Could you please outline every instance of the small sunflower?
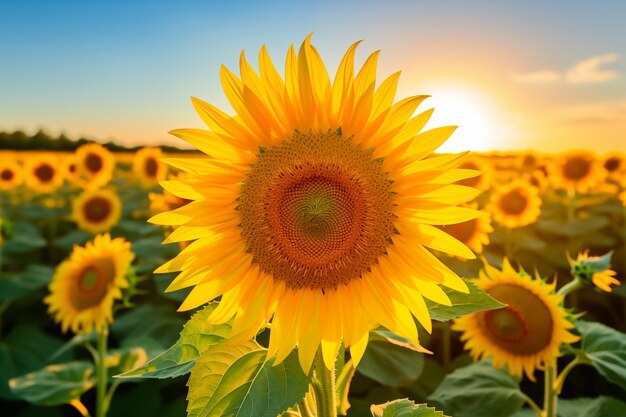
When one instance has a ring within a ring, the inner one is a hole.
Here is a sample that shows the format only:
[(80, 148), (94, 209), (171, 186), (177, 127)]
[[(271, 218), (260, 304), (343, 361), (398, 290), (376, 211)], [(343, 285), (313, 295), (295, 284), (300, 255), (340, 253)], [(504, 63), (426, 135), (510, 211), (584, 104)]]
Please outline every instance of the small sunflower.
[(115, 300), (122, 298), (122, 289), (127, 288), (129, 284), (126, 277), (134, 256), (130, 249), (132, 244), (122, 238), (111, 239), (110, 234), (96, 235), (93, 242), (88, 242), (85, 247), (75, 246), (69, 258), (64, 261), (58, 266), (49, 286), (50, 294), (43, 299), (48, 306), (48, 312), (53, 316), (55, 321), (61, 323), (63, 333), (69, 329), (75, 333), (86, 333), (94, 329), (102, 330), (103, 326), (113, 321), (113, 304)]
[(150, 184), (154, 184), (165, 179), (168, 171), (168, 165), (162, 162), (163, 154), (160, 148), (144, 147), (136, 152), (133, 161), (133, 170), (144, 183)]
[(49, 155), (41, 154), (43, 155), (34, 155), (27, 160), (25, 166), (25, 181), (28, 186), (37, 191), (43, 193), (47, 193), (55, 190), (61, 186), (63, 182), (63, 175), (57, 167), (58, 165), (56, 160)]
[(104, 189), (98, 189), (84, 192), (72, 201), (72, 215), (80, 228), (93, 233), (97, 233), (107, 231), (112, 227), (118, 223), (121, 215), (121, 208), (122, 204), (120, 199), (114, 192)]
[(455, 130), (451, 126), (421, 132), (432, 111), (412, 116), (426, 96), (415, 96), (393, 103), (400, 73), (393, 74), (375, 89), (378, 52), (371, 55), (357, 73), (354, 68), (355, 43), (345, 55), (332, 83), (319, 54), (307, 37), (297, 54), (292, 45), (287, 54), (285, 80), (275, 68), (264, 46), (260, 52), (258, 75), (241, 54), (240, 63), (241, 78), (222, 66), (222, 86), (237, 115), (232, 117), (208, 103), (192, 98), (196, 110), (211, 130), (181, 129), (170, 132), (196, 146), (210, 158), (169, 158), (164, 161), (190, 175), (185, 179), (160, 182), (167, 191), (192, 201), (178, 209), (153, 216), (152, 223), (177, 227), (165, 241), (195, 241), (156, 272), (181, 272), (167, 290), (194, 287), (179, 309), (192, 309), (221, 296), (221, 301), (209, 321), (219, 323), (234, 317), (233, 333), (249, 338), (271, 321), (269, 357), (275, 356), (278, 364), (297, 346), (301, 366), (308, 371), (319, 347), (327, 367), (332, 369), (340, 343), (349, 348), (356, 363), (367, 346), (369, 330), (380, 325), (417, 343), (417, 332), (413, 316), (430, 332), (432, 324), (423, 297), (448, 305), (450, 301), (439, 285), (466, 292), (466, 283), (434, 257), (427, 247), (471, 259), (475, 255), (464, 245), (434, 226), (467, 221), (480, 213), (459, 205), (476, 197), (478, 190), (452, 183), (477, 175), (474, 171), (454, 169), (468, 155), (431, 155)]
[(592, 188), (604, 180), (605, 173), (600, 162), (593, 153), (587, 152), (571, 152), (563, 156), (552, 164), (552, 171), (551, 176), (557, 188), (562, 188), (570, 192), (586, 193)]
[(603, 167), (607, 174), (610, 178), (621, 177), (626, 169), (626, 162), (622, 153), (611, 153), (606, 155), (602, 163)]
[(495, 189), (490, 197), (490, 200), (486, 208), (492, 214), (494, 221), (503, 226), (509, 228), (515, 228), (522, 227), (535, 222), (539, 215), (542, 202), (537, 188), (522, 180), (516, 180), (509, 184)]
[(0, 161), (0, 190), (8, 190), (13, 189), (21, 184), (23, 180), (23, 169), (20, 164), (12, 160), (7, 158)]
[(75, 154), (67, 155), (63, 160), (62, 165), (63, 169), (62, 169), (65, 179), (69, 182), (73, 184), (79, 184), (80, 180), (78, 169), (78, 159)]
[(534, 279), (523, 272), (516, 272), (505, 257), (503, 264), (503, 270), (499, 270), (487, 264), (484, 270), (480, 272), (475, 284), (508, 307), (474, 313), (455, 319), (452, 329), (464, 333), (460, 336), (475, 361), (492, 357), (494, 367), (501, 368), (507, 365), (510, 375), (519, 376), (524, 372), (529, 379), (534, 381), (534, 371), (554, 363), (560, 352), (561, 343), (575, 343), (579, 338), (568, 331), (575, 327), (568, 317), (568, 313), (562, 306), (562, 297), (554, 293), (555, 285), (546, 283), (538, 277)]
[(568, 260), (570, 264), (573, 276), (581, 280), (586, 283), (594, 285), (601, 290), (607, 292), (612, 292), (612, 285), (621, 285), (621, 282), (616, 278), (617, 272), (610, 268), (610, 260), (612, 253), (609, 253), (603, 256), (589, 256), (589, 249), (578, 254), (577, 259), (573, 260), (568, 256)]
[(101, 187), (109, 183), (112, 177), (115, 166), (115, 159), (112, 153), (103, 146), (97, 143), (88, 143), (90, 144), (81, 145), (76, 151), (77, 166), (80, 184), (85, 188), (96, 188)]
[[(464, 222), (442, 226), (440, 226), (441, 229), (467, 246), (476, 253), (482, 253), (483, 247), (489, 244), (489, 234), (493, 232), (494, 230), (491, 224), (489, 213), (483, 212), (481, 216)], [(468, 206), (475, 209), (477, 204), (473, 204)]]

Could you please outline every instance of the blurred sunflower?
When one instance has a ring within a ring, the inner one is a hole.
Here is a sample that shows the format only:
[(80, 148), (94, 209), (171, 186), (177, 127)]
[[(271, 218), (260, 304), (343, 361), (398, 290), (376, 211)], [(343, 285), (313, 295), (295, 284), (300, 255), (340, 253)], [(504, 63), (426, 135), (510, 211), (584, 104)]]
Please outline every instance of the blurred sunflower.
[[(440, 226), (441, 229), (467, 246), (476, 253), (482, 253), (483, 247), (489, 244), (489, 234), (495, 231), (491, 225), (490, 214), (485, 212), (480, 216), (464, 222), (442, 226)], [(473, 204), (468, 206), (476, 209), (476, 204)]]
[(604, 169), (609, 177), (619, 179), (623, 174), (626, 169), (626, 163), (624, 159), (624, 155), (621, 153), (609, 153), (604, 159), (602, 164)]
[(577, 259), (573, 260), (568, 257), (569, 262), (572, 270), (572, 274), (586, 283), (592, 284), (601, 290), (607, 292), (612, 292), (612, 285), (621, 285), (621, 282), (616, 278), (617, 272), (610, 268), (610, 254), (601, 257), (593, 256), (589, 256), (589, 249), (578, 254)]
[(33, 155), (26, 160), (24, 171), (25, 175), (25, 182), (28, 186), (37, 191), (43, 193), (47, 193), (55, 190), (61, 186), (63, 182), (63, 178), (62, 174), (57, 167), (57, 161), (49, 155), (43, 154), (39, 155)]
[(100, 331), (103, 326), (113, 321), (113, 304), (115, 300), (122, 298), (122, 290), (129, 285), (126, 276), (134, 256), (130, 249), (131, 244), (122, 238), (111, 239), (110, 234), (96, 235), (93, 242), (88, 242), (85, 247), (75, 246), (69, 258), (61, 263), (57, 268), (49, 287), (50, 294), (43, 299), (48, 306), (48, 313), (53, 316), (55, 321), (61, 323), (63, 333), (69, 329), (75, 333), (86, 333), (95, 328)]
[(562, 188), (570, 192), (585, 193), (595, 186), (603, 181), (605, 174), (601, 164), (594, 154), (588, 152), (571, 152), (563, 156), (551, 165), (552, 169), (551, 178), (557, 188)]
[(210, 104), (194, 98), (193, 105), (210, 130), (182, 129), (171, 132), (212, 157), (164, 160), (172, 166), (189, 173), (189, 178), (161, 183), (168, 192), (192, 201), (181, 208), (152, 217), (152, 223), (177, 226), (165, 242), (196, 240), (172, 260), (160, 267), (156, 272), (181, 272), (167, 290), (195, 286), (179, 309), (188, 310), (221, 296), (221, 302), (209, 319), (212, 323), (225, 322), (234, 316), (233, 333), (250, 338), (271, 319), (269, 354), (281, 362), (297, 344), (302, 369), (309, 370), (320, 344), (325, 365), (332, 369), (341, 342), (350, 349), (357, 364), (367, 346), (369, 330), (380, 325), (417, 343), (417, 331), (412, 315), (430, 332), (432, 324), (423, 297), (450, 306), (450, 301), (439, 285), (466, 292), (467, 284), (426, 249), (431, 248), (466, 258), (475, 257), (467, 247), (432, 225), (459, 223), (478, 216), (478, 211), (456, 205), (472, 199), (479, 193), (475, 189), (451, 183), (476, 175), (473, 171), (454, 169), (468, 154), (431, 156), (456, 128), (444, 127), (419, 133), (433, 112), (429, 111), (411, 117), (426, 96), (413, 96), (393, 104), (399, 73), (394, 73), (375, 90), (377, 52), (371, 55), (354, 75), (354, 55), (358, 42), (350, 47), (343, 58), (333, 82), (308, 36), (297, 54), (292, 45), (287, 53), (285, 81), (276, 70), (264, 46), (260, 51), (258, 75), (241, 54), (240, 65), (241, 79), (223, 66), (221, 72), (222, 86), (237, 115), (232, 118)]
[(107, 231), (117, 224), (121, 215), (121, 201), (115, 193), (109, 190), (103, 189), (98, 189), (84, 192), (72, 201), (72, 216), (77, 223), (80, 229), (95, 233)]
[(18, 186), (22, 183), (23, 179), (23, 169), (20, 164), (19, 164), (13, 160), (7, 158), (0, 161), (0, 190), (9, 190), (14, 188)]
[[(156, 193), (152, 192), (148, 195), (150, 203), (149, 209), (151, 213), (155, 214), (176, 209), (190, 202), (190, 200), (179, 197), (164, 189), (162, 193)], [(181, 180), (187, 176), (186, 173), (179, 173), (174, 176), (169, 176), (169, 180)]]
[(166, 178), (168, 170), (168, 165), (160, 161), (163, 157), (163, 153), (160, 148), (144, 147), (136, 152), (133, 161), (133, 170), (141, 181), (148, 184), (153, 184), (163, 180)]
[(494, 367), (501, 368), (507, 365), (510, 375), (519, 376), (524, 372), (530, 380), (534, 381), (534, 370), (553, 364), (560, 355), (560, 346), (564, 343), (574, 343), (580, 338), (569, 332), (574, 326), (562, 305), (562, 297), (554, 293), (555, 285), (546, 283), (538, 277), (534, 279), (523, 272), (516, 272), (505, 257), (501, 271), (487, 264), (474, 283), (501, 303), (508, 304), (504, 308), (474, 313), (455, 319), (451, 329), (464, 333), (460, 336), (475, 361), (492, 357)]
[(494, 221), (503, 226), (509, 228), (523, 227), (536, 221), (540, 213), (540, 209), (542, 202), (537, 188), (522, 180), (516, 180), (509, 184), (498, 187), (491, 194), (489, 202), (485, 208), (492, 214)]
[(101, 187), (109, 183), (112, 177), (115, 166), (115, 159), (112, 153), (103, 146), (97, 143), (90, 143), (81, 146), (76, 150), (77, 168), (81, 186), (91, 189)]
[(79, 174), (77, 166), (79, 161), (74, 153), (67, 156), (63, 159), (62, 166), (62, 171), (65, 179), (69, 182), (73, 184), (79, 184)]

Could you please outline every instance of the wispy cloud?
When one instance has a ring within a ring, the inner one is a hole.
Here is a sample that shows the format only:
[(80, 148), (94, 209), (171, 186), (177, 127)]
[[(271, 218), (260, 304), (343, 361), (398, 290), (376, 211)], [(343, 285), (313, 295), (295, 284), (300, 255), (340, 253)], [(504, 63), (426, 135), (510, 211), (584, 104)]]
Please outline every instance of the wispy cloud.
[(626, 99), (621, 101), (588, 103), (564, 107), (557, 110), (556, 115), (560, 123), (571, 125), (605, 123), (626, 123)]
[(526, 73), (516, 73), (511, 75), (514, 82), (526, 84), (544, 84), (560, 82), (565, 82), (575, 84), (593, 84), (606, 82), (617, 78), (619, 75), (618, 71), (602, 68), (602, 66), (617, 61), (620, 57), (615, 53), (608, 53), (608, 54), (592, 56), (575, 64), (570, 68), (563, 72), (550, 69), (539, 70)]

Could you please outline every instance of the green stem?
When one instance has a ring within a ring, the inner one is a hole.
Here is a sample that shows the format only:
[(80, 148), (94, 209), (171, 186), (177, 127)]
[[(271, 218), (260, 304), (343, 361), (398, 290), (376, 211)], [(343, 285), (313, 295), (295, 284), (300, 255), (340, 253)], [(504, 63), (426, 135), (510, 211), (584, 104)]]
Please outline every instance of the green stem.
[(530, 407), (537, 415), (538, 417), (542, 417), (542, 411), (540, 407), (538, 406), (534, 400), (524, 393), (522, 391), (522, 395), (523, 395), (526, 402)]
[(112, 383), (105, 397), (105, 410), (107, 410), (110, 408), (110, 404), (112, 400), (114, 394), (117, 388), (120, 384), (122, 380), (115, 379)]
[(105, 417), (107, 412), (106, 396), (107, 392), (107, 375), (106, 360), (107, 350), (108, 328), (104, 325), (102, 330), (97, 333), (97, 351), (98, 355), (96, 363), (96, 417)]
[(561, 372), (556, 379), (555, 386), (555, 390), (557, 397), (561, 393), (566, 378), (571, 370), (576, 366), (580, 364), (588, 364), (591, 362), (582, 355), (577, 355)]
[(557, 393), (555, 389), (556, 369), (556, 363), (554, 363), (546, 367), (544, 376), (545, 378), (544, 403), (544, 417), (557, 417)]
[(564, 297), (571, 292), (575, 290), (584, 286), (584, 283), (578, 278), (573, 279), (573, 280), (566, 284), (558, 290), (557, 295), (563, 296)]
[(335, 373), (334, 366), (330, 371), (325, 364), (320, 350), (315, 359), (315, 377), (313, 385), (317, 401), (317, 417), (337, 417), (337, 407), (335, 381)]
[(575, 207), (576, 195), (575, 191), (571, 190), (569, 190), (567, 196), (567, 219), (568, 223), (572, 222), (576, 218)]

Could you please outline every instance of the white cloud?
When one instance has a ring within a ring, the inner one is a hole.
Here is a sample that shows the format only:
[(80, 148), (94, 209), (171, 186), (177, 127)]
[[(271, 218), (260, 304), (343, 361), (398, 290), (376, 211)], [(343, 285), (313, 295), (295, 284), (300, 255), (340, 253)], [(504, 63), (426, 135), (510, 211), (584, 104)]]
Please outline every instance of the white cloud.
[(597, 55), (578, 62), (566, 71), (562, 73), (558, 71), (549, 69), (534, 71), (527, 73), (517, 73), (510, 75), (514, 82), (525, 84), (543, 84), (554, 83), (563, 81), (568, 83), (579, 84), (603, 83), (615, 79), (619, 76), (618, 72), (614, 70), (602, 69), (603, 65), (617, 61), (619, 57), (615, 52), (602, 55)]

